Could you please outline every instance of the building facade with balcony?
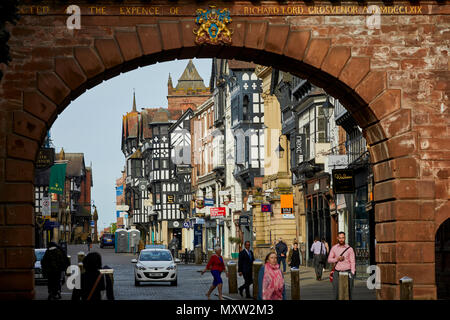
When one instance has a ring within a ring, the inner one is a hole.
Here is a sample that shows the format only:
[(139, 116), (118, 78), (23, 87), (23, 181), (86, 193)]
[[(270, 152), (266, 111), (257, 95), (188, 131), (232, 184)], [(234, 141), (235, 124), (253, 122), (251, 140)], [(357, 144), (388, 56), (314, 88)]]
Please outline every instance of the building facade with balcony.
[(316, 237), (323, 238), (330, 244), (334, 243), (337, 235), (337, 223), (330, 213), (330, 205), (333, 205), (330, 174), (325, 171), (325, 164), (328, 156), (334, 152), (339, 144), (338, 137), (334, 134), (336, 130), (333, 114), (333, 107), (329, 101), (330, 97), (321, 89), (314, 86), (307, 81), (283, 72), (274, 72), (274, 92), (280, 102), (280, 108), (282, 116), (282, 134), (286, 136), (289, 141), (290, 156), (290, 170), (292, 174), (292, 184), (294, 188), (294, 198), (299, 214), (299, 240), (301, 248), (305, 250), (305, 258), (308, 264), (312, 264), (312, 256), (309, 250)]

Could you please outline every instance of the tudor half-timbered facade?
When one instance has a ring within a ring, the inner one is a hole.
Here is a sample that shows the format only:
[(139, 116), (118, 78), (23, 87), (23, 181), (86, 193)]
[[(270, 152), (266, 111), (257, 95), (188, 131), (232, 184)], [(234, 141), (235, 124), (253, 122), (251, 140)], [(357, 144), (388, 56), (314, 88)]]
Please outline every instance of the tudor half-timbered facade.
[(254, 68), (248, 68), (237, 65), (230, 64), (231, 74), (231, 81), (230, 85), (231, 97), (231, 126), (234, 134), (235, 142), (235, 161), (236, 165), (234, 175), (245, 187), (254, 187), (254, 178), (264, 176), (264, 103), (261, 96), (262, 90), (262, 81), (256, 76)]

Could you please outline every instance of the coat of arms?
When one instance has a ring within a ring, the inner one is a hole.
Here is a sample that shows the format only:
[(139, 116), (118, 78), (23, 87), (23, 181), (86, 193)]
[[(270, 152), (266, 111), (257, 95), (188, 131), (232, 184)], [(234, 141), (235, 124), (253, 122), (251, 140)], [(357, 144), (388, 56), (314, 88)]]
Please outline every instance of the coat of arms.
[(230, 11), (227, 9), (216, 9), (215, 6), (210, 6), (210, 9), (197, 9), (196, 14), (197, 14), (196, 23), (200, 25), (199, 29), (193, 31), (196, 36), (195, 42), (199, 45), (206, 43), (215, 45), (220, 43), (225, 44), (231, 44), (231, 40), (232, 30), (227, 29), (227, 24), (232, 22), (230, 15)]

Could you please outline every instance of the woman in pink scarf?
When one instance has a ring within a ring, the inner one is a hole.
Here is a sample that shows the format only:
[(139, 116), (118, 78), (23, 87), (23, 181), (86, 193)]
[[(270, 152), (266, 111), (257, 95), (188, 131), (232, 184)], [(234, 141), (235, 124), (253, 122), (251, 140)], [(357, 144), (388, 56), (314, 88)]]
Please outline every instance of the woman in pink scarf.
[(272, 252), (266, 256), (264, 267), (263, 265), (260, 270), (258, 277), (260, 286), (259, 285), (259, 289), (258, 300), (285, 300), (285, 291), (284, 280), (283, 275), (277, 262), (277, 258), (276, 253)]

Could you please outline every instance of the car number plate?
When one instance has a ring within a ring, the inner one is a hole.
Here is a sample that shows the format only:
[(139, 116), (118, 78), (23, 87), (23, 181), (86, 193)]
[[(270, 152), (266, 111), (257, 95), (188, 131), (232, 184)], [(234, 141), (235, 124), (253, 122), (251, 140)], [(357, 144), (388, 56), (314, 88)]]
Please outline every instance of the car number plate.
[(163, 273), (150, 273), (150, 276), (163, 276)]

